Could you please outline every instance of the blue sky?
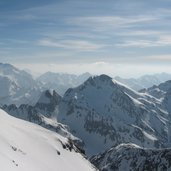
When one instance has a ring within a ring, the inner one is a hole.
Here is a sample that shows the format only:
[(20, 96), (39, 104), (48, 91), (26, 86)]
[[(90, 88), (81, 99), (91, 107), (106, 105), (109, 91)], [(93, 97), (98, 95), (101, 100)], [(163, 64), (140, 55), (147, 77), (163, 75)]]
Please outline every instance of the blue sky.
[(112, 75), (134, 76), (148, 73), (163, 72), (171, 72), (170, 66), (171, 62), (171, 0), (107, 0), (40, 0), (31, 0), (27, 1), (15, 0), (0, 0), (0, 62), (4, 62), (11, 63), (22, 68), (29, 68), (34, 71), (39, 72), (44, 72), (48, 70), (58, 72), (81, 73), (87, 71), (94, 73), (106, 73)]

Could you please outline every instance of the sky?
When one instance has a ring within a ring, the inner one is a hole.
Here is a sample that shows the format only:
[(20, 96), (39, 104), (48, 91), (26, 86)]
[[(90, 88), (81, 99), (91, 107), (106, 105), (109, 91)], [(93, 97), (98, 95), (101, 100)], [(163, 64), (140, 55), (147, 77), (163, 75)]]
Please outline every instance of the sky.
[(35, 73), (42, 73), (48, 71), (80, 74), (84, 72), (88, 72), (96, 74), (105, 73), (113, 76), (118, 75), (125, 77), (136, 77), (145, 74), (150, 74), (162, 72), (171, 72), (171, 0), (79, 0), (31, 0), (27, 1), (17, 0), (0, 0), (0, 62), (5, 63), (10, 63), (23, 69), (27, 68)]

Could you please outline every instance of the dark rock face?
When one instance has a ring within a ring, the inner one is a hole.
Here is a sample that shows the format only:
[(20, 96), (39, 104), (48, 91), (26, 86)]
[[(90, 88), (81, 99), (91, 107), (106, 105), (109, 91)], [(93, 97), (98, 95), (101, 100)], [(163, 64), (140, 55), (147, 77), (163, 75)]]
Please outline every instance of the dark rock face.
[(7, 112), (16, 117), (30, 121), (38, 121), (41, 119), (38, 119), (40, 114), (49, 118), (53, 117), (52, 116), (52, 114), (61, 101), (62, 97), (55, 92), (54, 90), (52, 94), (51, 94), (49, 90), (47, 90), (43, 92), (38, 101), (36, 104), (37, 105), (32, 106), (27, 104), (21, 104), (18, 108), (15, 104), (9, 105), (5, 105), (1, 108), (3, 109)]
[(18, 118), (26, 120), (32, 122), (36, 123), (40, 125), (42, 124), (42, 119), (41, 119), (42, 117), (37, 107), (36, 109), (34, 106), (26, 105), (28, 104), (23, 104), (18, 107), (16, 105), (12, 104), (13, 105), (8, 105), (10, 106), (5, 105), (2, 107), (1, 108), (11, 115)]
[[(27, 104), (23, 104), (18, 107), (14, 104), (10, 105), (5, 105), (1, 107), (4, 110), (11, 115), (15, 117), (29, 121), (40, 125), (44, 127), (59, 133), (60, 131), (62, 132), (66, 132), (63, 130), (67, 130), (67, 128), (63, 126), (63, 125), (56, 122), (57, 123), (52, 124), (47, 122), (46, 119), (47, 118), (51, 118), (53, 113), (55, 110), (55, 109), (59, 104), (61, 100), (61, 96), (59, 96), (54, 90), (52, 95), (48, 90), (42, 93), (42, 95), (39, 100), (36, 104), (37, 105), (33, 106)], [(42, 100), (42, 98), (46, 98), (46, 101)], [(44, 103), (44, 102), (48, 102), (49, 103)]]
[(114, 147), (107, 151), (91, 158), (91, 162), (102, 171), (130, 171), (136, 170), (139, 171), (167, 171), (171, 170), (171, 149), (163, 149), (157, 150), (153, 149), (144, 149), (132, 144), (121, 144), (120, 146)]
[(53, 111), (54, 113), (54, 111), (57, 106), (61, 102), (62, 98), (57, 92), (53, 90), (53, 91), (52, 95), (51, 92), (48, 90), (47, 90), (43, 92), (35, 106), (37, 108), (45, 112), (43, 113), (46, 114), (47, 112), (47, 116), (50, 117), (50, 115)]

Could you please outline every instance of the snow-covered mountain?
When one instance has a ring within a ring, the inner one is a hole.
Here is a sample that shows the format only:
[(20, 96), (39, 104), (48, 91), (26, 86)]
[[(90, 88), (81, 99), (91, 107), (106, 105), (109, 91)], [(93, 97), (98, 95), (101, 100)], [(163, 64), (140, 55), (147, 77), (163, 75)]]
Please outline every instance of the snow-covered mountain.
[(31, 75), (24, 71), (25, 70), (20, 70), (13, 66), (9, 64), (6, 64), (0, 63), (0, 74), (1, 76), (5, 76), (10, 79), (10, 80), (14, 82), (21, 88), (29, 89), (34, 87), (34, 81)]
[(134, 143), (142, 147), (154, 148), (165, 147), (168, 145), (170, 128), (170, 116), (161, 103), (161, 101), (150, 95), (144, 93), (138, 93), (105, 75), (101, 75), (90, 78), (81, 85), (75, 88), (68, 90), (64, 95), (61, 102), (56, 110), (58, 121), (67, 125), (68, 125), (72, 133), (84, 141), (85, 145), (86, 154), (93, 155), (109, 148), (114, 145), (114, 147), (122, 143)]
[(34, 104), (38, 99), (42, 90), (40, 88), (30, 74), (22, 70), (20, 70), (13, 66), (9, 64), (4, 64), (0, 63), (0, 87), (1, 91), (0, 98), (0, 104), (13, 104), (19, 105), (23, 103), (30, 104)]
[(145, 75), (138, 78), (122, 78), (118, 76), (114, 79), (128, 86), (137, 91), (142, 89), (152, 87), (154, 85), (158, 85), (163, 82), (170, 80), (171, 80), (171, 74), (165, 73), (158, 73), (160, 74), (149, 75)]
[(60, 95), (63, 95), (64, 93), (68, 88), (77, 86), (82, 83), (91, 76), (89, 73), (85, 73), (79, 76), (70, 74), (63, 74), (48, 72), (42, 75), (38, 78), (35, 80), (30, 74), (23, 70), (21, 70), (9, 64), (0, 63), (0, 90), (1, 88), (2, 92), (0, 95), (0, 103), (1, 105), (8, 104), (6, 105), (14, 104), (18, 106), (22, 104), (24, 104), (35, 105), (35, 104), (39, 98), (42, 92), (48, 89), (52, 89), (57, 91)]
[(18, 118), (35, 123), (36, 123), (44, 127), (59, 133), (60, 132), (64, 132), (62, 133), (70, 135), (69, 134), (67, 131), (67, 127), (57, 122), (55, 116), (53, 118), (53, 113), (55, 110), (55, 109), (59, 104), (61, 100), (61, 96), (59, 96), (55, 91), (51, 91), (47, 90), (43, 92), (42, 93), (37, 103), (33, 106), (27, 104), (23, 104), (19, 106), (14, 105), (16, 104), (9, 105), (5, 105), (1, 106), (1, 108), (11, 115), (17, 118)]
[(103, 153), (98, 155), (91, 158), (92, 163), (93, 163), (102, 171), (152, 171), (170, 171), (171, 169), (171, 149), (162, 149), (158, 150), (154, 149), (150, 149), (142, 148), (134, 144), (120, 144), (119, 146), (115, 147), (113, 147)]
[(147, 89), (144, 89), (140, 90), (140, 92), (147, 93), (157, 98), (161, 101), (161, 103), (164, 107), (170, 114), (171, 116), (171, 80), (170, 80), (168, 81), (167, 81), (163, 83), (162, 83), (157, 86), (156, 85), (151, 87)]
[(140, 90), (140, 92), (147, 93), (159, 99), (160, 99), (164, 98), (168, 91), (169, 92), (171, 88), (171, 80), (170, 80), (168, 81), (167, 81), (158, 85), (155, 85), (149, 88)]
[(7, 114), (7, 113), (0, 109), (0, 153), (0, 165), (2, 171), (53, 171), (60, 170), (81, 171), (79, 170), (86, 171), (90, 171), (97, 170), (89, 162), (80, 152), (70, 139), (66, 138), (66, 137), (56, 133), (50, 131), (32, 123), (27, 122), (13, 117)]
[(63, 95), (66, 91), (66, 90), (70, 88), (75, 87), (81, 84), (91, 76), (91, 74), (89, 73), (85, 73), (77, 76), (77, 75), (72, 74), (58, 73), (48, 72), (44, 74), (37, 78), (37, 80), (41, 85), (47, 89), (51, 89), (55, 90), (61, 95)]
[[(122, 143), (134, 143), (142, 147), (156, 148), (167, 147), (171, 139), (169, 135), (170, 129), (170, 117), (169, 113), (166, 109), (166, 106), (161, 103), (162, 101), (146, 93), (139, 93), (133, 90), (105, 75), (100, 76), (90, 77), (89, 79), (79, 86), (68, 90), (62, 97), (54, 91), (47, 90), (42, 93), (38, 101), (34, 106), (26, 105), (22, 105), (18, 107), (15, 105), (3, 106), (3, 109), (12, 115), (16, 117), (36, 123), (51, 130), (59, 132), (65, 132), (66, 136), (70, 136), (68, 130), (70, 130), (75, 136), (80, 138), (83, 142), (79, 141), (75, 142), (84, 146), (86, 153), (90, 156), (106, 150), (112, 146), (116, 146)], [(54, 118), (57, 118), (58, 122), (65, 124), (69, 127), (59, 125)]]

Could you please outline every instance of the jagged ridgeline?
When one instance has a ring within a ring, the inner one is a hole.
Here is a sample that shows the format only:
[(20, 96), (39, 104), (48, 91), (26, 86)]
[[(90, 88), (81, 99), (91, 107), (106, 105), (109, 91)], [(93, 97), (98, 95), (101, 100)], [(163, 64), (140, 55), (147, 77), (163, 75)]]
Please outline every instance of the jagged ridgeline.
[(129, 171), (135, 170), (142, 171), (170, 171), (171, 169), (171, 149), (152, 149), (142, 148), (134, 144), (120, 144), (119, 146), (115, 147), (113, 147), (103, 153), (93, 157), (90, 159), (92, 163), (96, 165), (101, 171)]
[(170, 118), (167, 109), (161, 100), (145, 93), (139, 93), (114, 80), (110, 77), (106, 75), (97, 76), (91, 77), (81, 85), (75, 88), (68, 89), (62, 98), (54, 91), (44, 91), (35, 106), (21, 105), (20, 107), (4, 106), (4, 109), (10, 113), (20, 118), (22, 117), (24, 112), (26, 115), (26, 119), (32, 118), (31, 121), (44, 125), (44, 118), (57, 118), (58, 121), (68, 126), (70, 131), (77, 137), (83, 140), (84, 147), (87, 155), (94, 155), (113, 146), (116, 146), (122, 143), (134, 143), (142, 147), (155, 148), (167, 147), (169, 143)]

